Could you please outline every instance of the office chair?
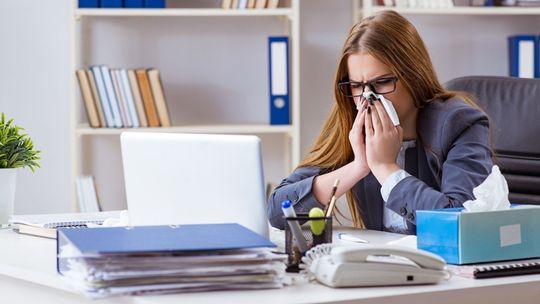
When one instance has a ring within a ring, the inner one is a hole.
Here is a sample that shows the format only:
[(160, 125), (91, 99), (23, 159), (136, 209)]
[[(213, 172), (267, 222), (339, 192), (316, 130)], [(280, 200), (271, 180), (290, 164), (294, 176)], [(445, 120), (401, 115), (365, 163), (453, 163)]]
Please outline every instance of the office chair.
[(496, 154), (494, 161), (500, 168), (508, 183), (509, 189), (509, 199), (511, 203), (517, 203), (540, 204), (540, 80), (508, 77), (484, 76), (468, 76), (454, 79), (445, 84), (447, 89), (455, 91), (464, 91), (473, 95), (481, 108), (489, 115), (493, 148)]

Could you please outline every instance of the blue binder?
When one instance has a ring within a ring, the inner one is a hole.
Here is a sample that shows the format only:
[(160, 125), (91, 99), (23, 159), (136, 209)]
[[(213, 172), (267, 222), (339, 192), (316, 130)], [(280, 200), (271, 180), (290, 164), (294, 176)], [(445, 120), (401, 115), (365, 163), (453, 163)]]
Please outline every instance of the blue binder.
[(268, 37), (269, 88), (270, 94), (270, 125), (286, 125), (290, 124), (290, 102), (289, 71), (289, 64), (288, 60), (289, 54), (289, 38), (285, 36)]
[(538, 37), (531, 35), (517, 35), (508, 37), (509, 55), (509, 75), (513, 77), (529, 78), (540, 77), (539, 55)]
[(79, 0), (78, 3), (78, 7), (81, 8), (97, 8), (100, 6), (98, 0)]
[(144, 7), (147, 8), (165, 8), (165, 0), (144, 0)]
[(101, 0), (101, 7), (104, 8), (122, 8), (123, 5), (122, 0)]
[(79, 250), (81, 254), (108, 254), (179, 253), (217, 251), (249, 248), (270, 247), (276, 246), (267, 239), (245, 227), (235, 223), (226, 224), (195, 224), (124, 227), (84, 228), (59, 228), (57, 234), (57, 251), (62, 245), (70, 244)]
[(127, 8), (140, 8), (144, 7), (144, 1), (142, 0), (124, 0), (124, 7)]

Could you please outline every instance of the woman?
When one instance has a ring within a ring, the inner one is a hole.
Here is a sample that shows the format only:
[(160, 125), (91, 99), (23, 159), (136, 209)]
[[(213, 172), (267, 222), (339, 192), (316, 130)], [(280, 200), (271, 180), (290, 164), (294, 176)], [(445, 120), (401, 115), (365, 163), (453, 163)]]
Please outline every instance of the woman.
[[(277, 187), (270, 196), (268, 207), (270, 224), (283, 230), (284, 224), (281, 202), (290, 198), (297, 213), (307, 212), (314, 207), (324, 208), (328, 204), (335, 179), (340, 181), (336, 196), (346, 194), (354, 226), (401, 233), (415, 234), (415, 210), (456, 207), (473, 198), (472, 190), (489, 175), (492, 165), (488, 118), (473, 102), (463, 95), (445, 90), (438, 80), (426, 48), (414, 26), (399, 13), (386, 11), (364, 19), (352, 28), (343, 48), (334, 85), (335, 103), (314, 146), (296, 170)], [(369, 91), (383, 96), (393, 104), (400, 121), (399, 127), (394, 125), (380, 101), (368, 102), (361, 94)]]

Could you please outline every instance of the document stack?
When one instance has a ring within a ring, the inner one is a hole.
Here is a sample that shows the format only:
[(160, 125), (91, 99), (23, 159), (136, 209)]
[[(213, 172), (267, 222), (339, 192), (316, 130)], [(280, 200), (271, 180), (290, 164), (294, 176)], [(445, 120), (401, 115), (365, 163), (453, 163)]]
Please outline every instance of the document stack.
[(59, 273), (64, 276), (69, 284), (91, 298), (102, 298), (119, 295), (136, 295), (221, 290), (280, 288), (285, 284), (285, 256), (273, 253), (271, 248), (276, 246), (261, 236), (238, 224), (202, 224), (196, 225), (122, 227), (65, 229), (58, 230), (57, 268)]

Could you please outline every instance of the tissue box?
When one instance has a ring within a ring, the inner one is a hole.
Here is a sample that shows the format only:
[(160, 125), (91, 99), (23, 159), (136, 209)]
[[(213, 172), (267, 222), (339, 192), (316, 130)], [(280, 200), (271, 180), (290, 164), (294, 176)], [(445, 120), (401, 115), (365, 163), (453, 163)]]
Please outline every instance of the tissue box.
[(416, 211), (417, 223), (417, 245), (419, 249), (426, 250), (439, 255), (451, 264), (464, 264), (507, 260), (540, 257), (540, 210), (540, 206), (524, 205), (513, 205), (511, 209), (493, 211), (477, 212), (461, 212), (464, 208), (455, 208), (431, 210), (420, 210)]

